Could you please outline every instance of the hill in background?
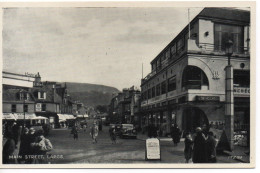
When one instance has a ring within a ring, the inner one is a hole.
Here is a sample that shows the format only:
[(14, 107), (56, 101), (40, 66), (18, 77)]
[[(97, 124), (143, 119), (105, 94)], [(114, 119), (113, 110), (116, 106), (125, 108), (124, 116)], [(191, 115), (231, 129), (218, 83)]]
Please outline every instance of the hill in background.
[(97, 105), (108, 105), (110, 102), (113, 96), (113, 94), (117, 93), (120, 91), (116, 88), (102, 85), (83, 83), (78, 83), (66, 82), (68, 93), (71, 97), (74, 100), (78, 100), (82, 102), (85, 106), (93, 106), (93, 107)]

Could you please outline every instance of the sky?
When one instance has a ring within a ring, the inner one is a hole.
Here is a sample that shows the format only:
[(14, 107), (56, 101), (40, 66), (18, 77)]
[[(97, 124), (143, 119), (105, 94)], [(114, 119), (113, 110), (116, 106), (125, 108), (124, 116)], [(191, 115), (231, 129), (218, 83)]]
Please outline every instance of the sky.
[[(116, 87), (119, 90), (133, 86), (140, 87), (142, 75), (142, 63), (144, 77), (151, 72), (150, 63), (159, 53), (188, 23), (188, 8), (159, 8), (155, 8), (8, 8), (3, 10), (3, 70), (6, 71), (24, 74), (26, 72), (31, 73), (35, 73), (39, 72), (43, 81), (74, 82), (99, 84)], [(194, 18), (203, 8), (190, 8), (190, 19)]]

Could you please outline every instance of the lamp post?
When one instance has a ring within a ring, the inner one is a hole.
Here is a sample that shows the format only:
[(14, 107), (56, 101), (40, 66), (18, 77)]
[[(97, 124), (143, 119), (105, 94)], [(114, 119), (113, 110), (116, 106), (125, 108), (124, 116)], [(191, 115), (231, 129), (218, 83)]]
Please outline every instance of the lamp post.
[(224, 128), (227, 137), (229, 149), (232, 151), (234, 147), (234, 103), (233, 84), (233, 68), (230, 62), (231, 55), (233, 54), (233, 42), (230, 40), (229, 40), (226, 45), (226, 54), (228, 57), (228, 64), (225, 68), (225, 73), (226, 77), (225, 82), (225, 130)]

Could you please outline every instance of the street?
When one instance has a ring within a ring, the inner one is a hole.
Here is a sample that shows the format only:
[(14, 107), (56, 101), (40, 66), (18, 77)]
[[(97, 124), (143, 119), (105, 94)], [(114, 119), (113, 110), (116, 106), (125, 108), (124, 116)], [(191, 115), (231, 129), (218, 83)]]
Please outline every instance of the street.
[[(183, 152), (184, 148), (184, 144), (183, 139), (177, 147), (173, 147), (172, 141), (168, 138), (161, 139), (161, 161), (145, 161), (145, 136), (140, 134), (136, 139), (118, 139), (116, 144), (112, 144), (110, 139), (108, 130), (108, 126), (103, 126), (103, 130), (99, 132), (98, 140), (98, 144), (93, 144), (90, 134), (90, 128), (88, 127), (86, 132), (80, 131), (78, 141), (74, 140), (72, 135), (70, 133), (70, 129), (65, 128), (59, 129), (53, 129), (48, 137), (55, 148), (51, 152), (52, 157), (58, 157), (56, 158), (50, 158), (49, 161), (51, 164), (80, 163), (185, 163), (184, 155)], [(232, 159), (226, 155), (218, 156), (218, 163), (240, 163), (237, 161)]]

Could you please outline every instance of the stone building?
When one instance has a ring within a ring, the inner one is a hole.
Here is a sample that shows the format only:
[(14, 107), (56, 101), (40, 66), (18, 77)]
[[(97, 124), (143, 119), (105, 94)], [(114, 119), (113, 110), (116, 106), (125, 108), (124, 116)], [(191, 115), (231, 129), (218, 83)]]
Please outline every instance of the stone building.
[(143, 129), (151, 122), (160, 129), (163, 135), (167, 135), (170, 131), (171, 124), (177, 123), (181, 130), (193, 132), (196, 127), (202, 127), (222, 129), (225, 124), (225, 68), (228, 64), (228, 58), (226, 52), (226, 45), (229, 40), (233, 41), (231, 63), (233, 67), (234, 91), (234, 130), (248, 129), (250, 116), (250, 12), (242, 10), (225, 8), (205, 8), (151, 61), (151, 72), (141, 82), (141, 110), (142, 114), (141, 118), (141, 122)]

